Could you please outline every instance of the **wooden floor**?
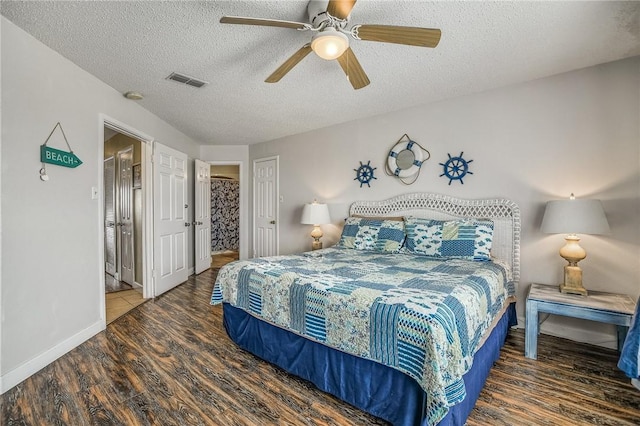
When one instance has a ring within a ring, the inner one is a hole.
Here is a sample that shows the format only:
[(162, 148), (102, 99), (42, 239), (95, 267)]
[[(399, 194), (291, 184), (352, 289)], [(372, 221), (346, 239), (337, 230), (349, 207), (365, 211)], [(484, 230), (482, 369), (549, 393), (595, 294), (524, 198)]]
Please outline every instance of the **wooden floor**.
[(228, 263), (239, 259), (239, 251), (227, 251), (225, 252), (219, 253), (211, 256), (211, 268), (218, 269)]
[[(166, 294), (139, 306), (110, 324), (107, 329), (62, 357), (0, 397), (2, 425), (293, 425), (379, 425), (384, 423), (316, 389), (311, 385), (237, 348), (225, 334), (222, 324), (221, 307), (208, 305), (216, 270), (209, 270)], [(539, 339), (539, 360), (524, 359), (524, 337), (521, 329), (510, 333), (500, 359), (494, 368), (468, 422), (468, 426), (507, 425), (640, 425), (640, 394), (616, 367), (617, 355), (614, 351), (545, 336)]]

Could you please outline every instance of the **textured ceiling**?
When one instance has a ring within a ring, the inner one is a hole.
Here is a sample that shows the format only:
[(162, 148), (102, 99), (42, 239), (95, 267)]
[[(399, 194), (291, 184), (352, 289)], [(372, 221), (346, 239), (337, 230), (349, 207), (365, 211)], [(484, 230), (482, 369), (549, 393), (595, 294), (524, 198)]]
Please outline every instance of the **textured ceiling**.
[[(355, 92), (336, 61), (324, 61), (311, 53), (277, 84), (264, 83), (265, 78), (312, 37), (310, 33), (290, 29), (219, 24), (222, 15), (256, 17), (307, 22), (305, 1), (217, 1), (133, 2), (79, 1), (16, 2), (4, 0), (0, 5), (2, 14), (29, 33), (120, 92), (135, 90), (146, 96), (139, 104), (201, 143), (214, 145), (251, 144), (430, 102), (530, 80), (640, 54), (640, 2), (540, 2), (358, 1), (352, 13), (351, 23), (386, 24), (441, 28), (442, 40), (435, 49), (354, 40), (350, 44), (372, 84)], [(175, 71), (211, 82), (200, 90), (164, 79)]]

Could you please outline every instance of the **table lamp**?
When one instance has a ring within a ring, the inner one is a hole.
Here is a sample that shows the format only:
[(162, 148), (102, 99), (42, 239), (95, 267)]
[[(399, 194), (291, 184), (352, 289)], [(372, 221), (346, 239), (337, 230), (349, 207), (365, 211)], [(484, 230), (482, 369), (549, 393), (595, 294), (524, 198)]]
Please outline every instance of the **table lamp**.
[(312, 250), (322, 249), (322, 243), (320, 240), (323, 234), (320, 225), (330, 223), (330, 219), (328, 207), (326, 204), (321, 204), (314, 200), (314, 202), (310, 204), (305, 204), (302, 214), (301, 223), (306, 224), (314, 225), (314, 228), (311, 233), (311, 236), (314, 240), (312, 244)]
[(543, 233), (562, 233), (567, 234), (565, 238), (566, 245), (560, 249), (560, 254), (568, 263), (564, 268), (564, 281), (560, 286), (560, 292), (587, 296), (587, 292), (582, 283), (582, 271), (577, 263), (586, 257), (586, 252), (579, 244), (580, 238), (575, 234), (603, 234), (611, 232), (600, 200), (590, 199), (576, 199), (572, 193), (570, 199), (551, 201), (547, 203), (541, 227)]

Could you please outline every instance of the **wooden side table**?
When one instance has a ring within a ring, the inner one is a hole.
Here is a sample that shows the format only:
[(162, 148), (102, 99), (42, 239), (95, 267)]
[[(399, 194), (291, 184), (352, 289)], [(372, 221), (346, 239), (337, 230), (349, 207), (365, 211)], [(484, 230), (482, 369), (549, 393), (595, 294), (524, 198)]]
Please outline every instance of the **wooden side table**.
[(635, 303), (629, 296), (620, 294), (592, 291), (586, 296), (561, 293), (556, 286), (532, 283), (526, 301), (525, 346), (525, 357), (533, 359), (537, 359), (537, 339), (539, 331), (538, 313), (547, 313), (613, 324), (617, 325), (618, 345), (618, 350), (621, 350), (628, 331), (635, 308)]

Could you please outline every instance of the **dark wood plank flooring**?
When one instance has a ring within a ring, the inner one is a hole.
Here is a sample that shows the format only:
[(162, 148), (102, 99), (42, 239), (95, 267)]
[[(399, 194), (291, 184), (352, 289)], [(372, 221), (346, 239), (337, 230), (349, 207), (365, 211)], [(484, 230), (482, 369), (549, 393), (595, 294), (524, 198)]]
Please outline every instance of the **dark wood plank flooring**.
[[(354, 408), (236, 347), (225, 334), (222, 324), (221, 307), (208, 305), (216, 270), (210, 270), (188, 281), (170, 292), (138, 307), (112, 323), (102, 332), (1, 396), (1, 425), (337, 425), (372, 425), (385, 423)], [(505, 425), (640, 425), (640, 394), (616, 367), (617, 355), (615, 351), (546, 336), (539, 338), (539, 359), (535, 361), (523, 358), (524, 338), (522, 330), (512, 330), (500, 359), (494, 367), (478, 402), (468, 421), (468, 426)]]
[(239, 259), (239, 251), (228, 251), (222, 253), (216, 254), (211, 256), (211, 268), (218, 269), (228, 263)]

